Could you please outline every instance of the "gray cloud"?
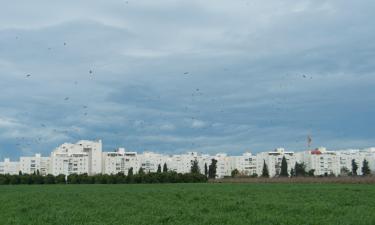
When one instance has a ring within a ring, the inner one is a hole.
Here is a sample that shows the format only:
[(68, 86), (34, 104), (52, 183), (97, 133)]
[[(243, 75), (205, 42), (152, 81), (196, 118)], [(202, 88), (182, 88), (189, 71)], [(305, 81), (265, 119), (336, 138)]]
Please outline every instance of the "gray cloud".
[(84, 139), (102, 138), (107, 149), (121, 146), (140, 151), (146, 149), (170, 153), (194, 150), (212, 153), (219, 152), (239, 153), (249, 148), (255, 152), (282, 146), (296, 150), (304, 149), (306, 136), (312, 134), (315, 145), (325, 145), (330, 148), (365, 147), (372, 145), (374, 138), (374, 112), (375, 56), (375, 27), (372, 21), (374, 2), (325, 1), (242, 1), (127, 1), (66, 1), (62, 2), (40, 1), (18, 1), (5, 4), (0, 10), (0, 157), (41, 152), (47, 154), (56, 146), (65, 141)]

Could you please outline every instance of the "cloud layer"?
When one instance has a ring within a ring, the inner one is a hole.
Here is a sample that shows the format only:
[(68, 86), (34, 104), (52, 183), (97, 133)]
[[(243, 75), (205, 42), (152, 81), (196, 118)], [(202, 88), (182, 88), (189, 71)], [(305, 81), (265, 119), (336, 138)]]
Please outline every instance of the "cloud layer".
[(262, 1), (258, 0), (206, 1), (141, 0), (137, 1), (72, 1), (54, 2), (40, 1), (16, 1), (3, 4), (0, 10), (0, 157), (12, 157), (39, 152), (47, 155), (55, 147), (65, 141), (74, 142), (79, 139), (103, 139), (106, 150), (121, 146), (138, 151), (149, 150), (170, 153), (192, 150), (210, 153), (223, 152), (238, 154), (246, 150), (257, 152), (281, 146), (294, 150), (306, 149), (306, 135), (312, 135), (315, 146), (324, 145), (330, 148), (365, 147), (374, 145), (375, 81), (375, 25), (372, 20), (375, 3), (369, 0), (358, 2), (323, 0)]

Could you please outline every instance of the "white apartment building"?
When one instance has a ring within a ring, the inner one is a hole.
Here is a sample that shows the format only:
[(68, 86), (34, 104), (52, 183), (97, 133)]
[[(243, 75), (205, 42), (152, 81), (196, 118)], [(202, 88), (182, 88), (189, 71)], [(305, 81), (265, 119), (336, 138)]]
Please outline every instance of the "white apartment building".
[(102, 166), (104, 175), (105, 174), (112, 174), (123, 173), (128, 176), (129, 169), (132, 168), (134, 173), (137, 173), (139, 169), (139, 164), (138, 154), (135, 152), (128, 152), (123, 148), (119, 148), (119, 149), (113, 152), (103, 152), (103, 158), (102, 162), (103, 164)]
[(231, 157), (232, 161), (232, 168), (236, 169), (239, 171), (240, 175), (250, 176), (256, 174), (257, 174), (257, 157), (249, 152), (245, 152), (242, 156), (233, 156)]
[(232, 162), (231, 157), (227, 156), (227, 154), (223, 153), (219, 153), (214, 157), (217, 161), (217, 171), (216, 169), (217, 178), (223, 178), (227, 176), (231, 176), (231, 173), (234, 168), (232, 168)]
[[(361, 154), (363, 154), (365, 159), (369, 162), (369, 166), (371, 170), (371, 171), (375, 171), (375, 148), (366, 148), (368, 149), (363, 149), (361, 152)], [(362, 168), (362, 164), (364, 162), (359, 163), (359, 168)]]
[(201, 173), (204, 173), (204, 164), (202, 156), (196, 152), (187, 152), (189, 153), (178, 155), (174, 155), (170, 156), (170, 158), (166, 160), (167, 164), (169, 170), (174, 171), (178, 173), (189, 173), (191, 170), (192, 163), (196, 160), (197, 160), (200, 168)]
[(35, 154), (35, 156), (31, 157), (20, 157), (20, 171), (24, 174), (33, 174), (39, 172), (40, 175), (47, 175), (50, 171), (50, 158), (48, 157), (42, 157), (41, 154)]
[(9, 158), (5, 158), (3, 162), (0, 162), (0, 174), (4, 174), (3, 175), (7, 174), (11, 175), (15, 175), (19, 174), (20, 168), (20, 163), (18, 162), (11, 162)]
[(126, 151), (123, 147), (111, 152), (102, 152), (102, 141), (90, 141), (82, 140), (75, 144), (65, 143), (53, 150), (50, 157), (42, 157), (39, 153), (31, 157), (20, 157), (20, 162), (11, 162), (8, 158), (0, 163), (0, 174), (18, 174), (20, 170), (23, 174), (31, 174), (39, 172), (42, 175), (52, 174), (56, 176), (60, 174), (68, 175), (73, 174), (82, 174), (86, 173), (90, 175), (101, 174), (116, 174), (121, 172), (127, 175), (130, 168), (132, 168), (135, 175), (141, 167), (146, 173), (151, 172), (157, 172), (158, 166), (162, 167), (166, 163), (169, 170), (179, 173), (189, 173), (193, 162), (197, 159), (201, 174), (205, 173), (205, 163), (208, 169), (213, 159), (217, 160), (217, 168), (216, 170), (217, 178), (222, 178), (227, 176), (231, 176), (231, 172), (236, 169), (243, 175), (250, 176), (254, 174), (261, 175), (263, 168), (263, 162), (267, 164), (270, 176), (273, 177), (280, 175), (282, 158), (286, 158), (288, 165), (289, 175), (291, 170), (295, 166), (295, 162), (305, 163), (307, 171), (314, 170), (314, 175), (319, 176), (333, 174), (339, 176), (344, 167), (351, 171), (352, 167), (352, 160), (354, 159), (358, 166), (357, 174), (362, 175), (361, 169), (365, 158), (369, 163), (370, 169), (375, 173), (375, 148), (370, 148), (361, 150), (357, 149), (330, 151), (322, 147), (311, 151), (300, 152), (296, 153), (280, 148), (267, 152), (262, 152), (255, 155), (248, 152), (240, 156), (229, 156), (223, 152), (215, 155), (203, 154), (195, 152), (188, 152), (184, 154), (168, 155), (151, 152), (145, 152), (141, 154), (134, 152)]
[(362, 176), (362, 171), (363, 161), (366, 159), (369, 163), (369, 164), (371, 171), (375, 171), (375, 148), (369, 148), (361, 150), (357, 149), (341, 150), (337, 151), (337, 153), (339, 156), (339, 161), (340, 167), (341, 169), (345, 168), (349, 170), (350, 171), (352, 171), (352, 160), (356, 160), (355, 161), (358, 166), (357, 174)]
[[(140, 164), (139, 168), (140, 167), (142, 167), (144, 171), (144, 172), (149, 173), (149, 172), (154, 173), (152, 172), (157, 172), (158, 167), (160, 164), (161, 168), (162, 168), (165, 162), (166, 163), (167, 162), (167, 158), (168, 156), (156, 153), (150, 152), (145, 152), (142, 154), (138, 155), (138, 160)], [(136, 173), (139, 171), (137, 170), (134, 172)]]
[(326, 148), (321, 147), (311, 151), (309, 151), (297, 153), (297, 158), (299, 158), (298, 162), (304, 162), (307, 171), (314, 170), (314, 175), (317, 176), (331, 175), (332, 174), (336, 176), (340, 175), (340, 157), (339, 157), (337, 152), (333, 151), (327, 151)]
[(280, 174), (281, 170), (281, 166), (282, 158), (285, 157), (287, 161), (288, 167), (288, 173), (290, 174), (291, 169), (295, 167), (296, 158), (294, 152), (285, 151), (285, 149), (283, 148), (278, 148), (273, 151), (259, 153), (258, 152), (256, 161), (257, 163), (257, 174), (260, 176), (262, 173), (264, 161), (267, 165), (270, 177), (278, 176)]
[(102, 172), (102, 144), (101, 140), (97, 141), (87, 141), (83, 140), (75, 144), (66, 143), (60, 146), (54, 150), (51, 154), (51, 167), (51, 174), (56, 175), (62, 174), (66, 175), (73, 174), (82, 174), (86, 173), (90, 175), (101, 174)]

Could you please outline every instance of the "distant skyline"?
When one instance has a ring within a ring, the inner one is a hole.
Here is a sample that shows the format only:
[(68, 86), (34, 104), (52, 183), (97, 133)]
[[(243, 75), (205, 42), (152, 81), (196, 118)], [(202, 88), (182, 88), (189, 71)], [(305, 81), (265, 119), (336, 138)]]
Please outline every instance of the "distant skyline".
[[(332, 149), (325, 146), (305, 148), (306, 149), (297, 149), (293, 150), (287, 149), (281, 146), (280, 146), (273, 149), (269, 149), (255, 152), (255, 153), (249, 150), (241, 152), (236, 153), (226, 152), (214, 152), (208, 155), (225, 154), (229, 156), (240, 156), (249, 153), (252, 155), (256, 155), (260, 153), (269, 152), (276, 152), (282, 149), (286, 152), (292, 152), (296, 153), (307, 152), (325, 149), (327, 151), (368, 151), (368, 150), (372, 151), (375, 147), (374, 146), (370, 147), (362, 148), (354, 148)], [(102, 152), (137, 152), (138, 154), (149, 153), (155, 153), (163, 155), (178, 155), (185, 154), (191, 152), (196, 152), (199, 154), (209, 154), (205, 152), (194, 151), (176, 152), (170, 153), (157, 151), (147, 150), (139, 151), (135, 149), (128, 149), (123, 146), (118, 146), (113, 149), (102, 149)], [(68, 143), (66, 142), (59, 145), (52, 149), (50, 153), (44, 154), (38, 152), (33, 153), (35, 154), (22, 155), (19, 157), (32, 157), (38, 155), (44, 157), (50, 157), (51, 153), (65, 144), (76, 144), (81, 141), (102, 141), (102, 145), (104, 140), (99, 139), (97, 140), (78, 140), (75, 142)], [(5, 159), (12, 159), (16, 161), (19, 159), (15, 157), (12, 158), (5, 156), (0, 158), (0, 162)]]
[(120, 147), (140, 152), (147, 150), (168, 154), (195, 151), (213, 154), (220, 152), (239, 154), (248, 150), (254, 153), (282, 147), (294, 151), (306, 149), (308, 135), (312, 136), (312, 148), (324, 146), (330, 149), (364, 148), (375, 146), (375, 27), (373, 20), (375, 1), (305, 0), (278, 1), (244, 0), (209, 0), (203, 1), (145, 0), (129, 1), (111, 0), (105, 1), (89, 0), (52, 2), (45, 0), (28, 1), (21, 0), (3, 3), (0, 9), (0, 159), (7, 157), (13, 158), (40, 153), (47, 155), (56, 147), (65, 142), (75, 142), (81, 139), (102, 139), (105, 151)]

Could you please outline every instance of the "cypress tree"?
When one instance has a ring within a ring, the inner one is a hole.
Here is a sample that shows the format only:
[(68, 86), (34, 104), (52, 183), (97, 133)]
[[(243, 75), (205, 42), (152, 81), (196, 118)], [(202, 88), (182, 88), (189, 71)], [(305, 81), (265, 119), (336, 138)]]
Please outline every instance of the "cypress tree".
[(285, 156), (282, 158), (281, 167), (280, 177), (287, 177), (289, 176), (288, 172), (288, 168), (287, 161), (285, 157)]
[(168, 172), (168, 168), (166, 163), (164, 163), (163, 168), (163, 173), (167, 173)]
[(264, 159), (264, 161), (262, 173), (263, 174), (260, 176), (264, 177), (268, 177), (267, 178), (269, 177), (269, 173), (267, 164), (266, 163)]
[(371, 173), (371, 171), (369, 167), (369, 162), (365, 159), (364, 159), (362, 167), (362, 175), (365, 176), (370, 175)]
[(133, 171), (133, 167), (131, 167), (128, 171), (128, 176), (133, 176), (134, 172)]
[(207, 163), (205, 163), (204, 169), (204, 173), (207, 178), (208, 175), (208, 170)]
[(358, 165), (353, 158), (352, 163), (352, 175), (355, 176), (357, 175)]
[(209, 178), (214, 179), (216, 178), (217, 161), (216, 159), (212, 159), (211, 164), (209, 167), (209, 171), (208, 172)]
[(159, 164), (158, 166), (157, 173), (161, 173), (161, 165)]
[(141, 175), (145, 174), (144, 169), (141, 167), (140, 166), (138, 173), (140, 175)]
[(190, 172), (194, 174), (200, 174), (200, 169), (198, 163), (199, 162), (195, 159), (192, 163), (191, 167), (191, 171)]

